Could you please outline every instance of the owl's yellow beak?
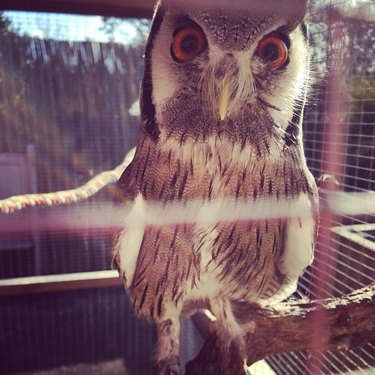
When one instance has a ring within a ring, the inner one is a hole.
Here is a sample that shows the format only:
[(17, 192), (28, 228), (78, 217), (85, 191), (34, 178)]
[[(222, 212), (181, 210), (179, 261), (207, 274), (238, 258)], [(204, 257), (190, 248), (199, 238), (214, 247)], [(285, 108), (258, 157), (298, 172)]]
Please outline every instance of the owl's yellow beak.
[(223, 121), (226, 117), (228, 112), (230, 93), (230, 85), (227, 80), (223, 82), (225, 83), (224, 84), (220, 93), (219, 100), (219, 113), (220, 119)]

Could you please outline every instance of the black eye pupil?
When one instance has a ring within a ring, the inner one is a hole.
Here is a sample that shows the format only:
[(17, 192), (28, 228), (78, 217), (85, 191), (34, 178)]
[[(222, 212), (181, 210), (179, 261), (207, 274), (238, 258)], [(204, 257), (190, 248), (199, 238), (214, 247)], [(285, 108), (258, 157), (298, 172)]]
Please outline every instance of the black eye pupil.
[(191, 35), (187, 35), (181, 42), (181, 49), (186, 53), (190, 53), (194, 52), (197, 48), (198, 44), (196, 39), (195, 36)]
[(265, 58), (269, 60), (270, 61), (274, 61), (278, 59), (279, 57), (279, 51), (278, 47), (274, 44), (273, 43), (269, 43), (264, 49), (263, 53)]

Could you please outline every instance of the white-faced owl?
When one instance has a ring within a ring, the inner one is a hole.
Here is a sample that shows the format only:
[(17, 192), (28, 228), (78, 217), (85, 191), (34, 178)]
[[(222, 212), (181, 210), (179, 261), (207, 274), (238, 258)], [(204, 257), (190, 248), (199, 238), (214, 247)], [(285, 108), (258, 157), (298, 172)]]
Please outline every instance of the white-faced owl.
[[(302, 121), (309, 77), (309, 48), (307, 30), (304, 20), (307, 5), (305, 0), (219, 1), (196, 1), (162, 0), (157, 4), (145, 53), (145, 67), (140, 99), (141, 113), (139, 137), (134, 159), (124, 172), (118, 184), (120, 200), (130, 212), (128, 223), (119, 234), (114, 249), (114, 259), (137, 314), (155, 321), (158, 333), (157, 367), (160, 374), (179, 374), (179, 334), (181, 317), (198, 307), (210, 310), (217, 320), (218, 333), (224, 347), (235, 343), (242, 355), (244, 332), (252, 327), (243, 327), (233, 312), (234, 301), (266, 304), (281, 300), (294, 292), (299, 278), (312, 261), (318, 209), (316, 184), (307, 166), (302, 143)], [(227, 201), (240, 201), (242, 209), (246, 202), (261, 204), (284, 202), (296, 202), (305, 208), (303, 215), (295, 216), (283, 211), (281, 215), (256, 219), (224, 220), (222, 211), (215, 222), (218, 204), (208, 219), (197, 217), (195, 222), (173, 222), (173, 211), (169, 213), (169, 225), (140, 219), (149, 205), (158, 204), (164, 206), (181, 204), (188, 209), (191, 202), (205, 205)]]

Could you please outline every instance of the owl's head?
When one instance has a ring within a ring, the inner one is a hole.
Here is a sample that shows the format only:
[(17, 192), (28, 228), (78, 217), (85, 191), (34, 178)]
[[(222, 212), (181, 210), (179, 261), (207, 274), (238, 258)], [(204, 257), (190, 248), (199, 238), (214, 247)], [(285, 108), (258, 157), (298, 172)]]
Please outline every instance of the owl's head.
[(189, 139), (203, 141), (211, 136), (224, 136), (234, 141), (258, 142), (260, 138), (273, 136), (288, 144), (298, 144), (300, 140), (299, 131), (301, 114), (306, 93), (309, 66), (307, 33), (304, 18), (306, 10), (306, 0), (268, 0), (256, 1), (234, 0), (230, 2), (222, 0), (204, 1), (161, 0), (157, 5), (145, 54), (145, 73), (142, 88), (141, 109), (144, 131), (155, 139), (161, 135), (174, 138), (182, 143)]

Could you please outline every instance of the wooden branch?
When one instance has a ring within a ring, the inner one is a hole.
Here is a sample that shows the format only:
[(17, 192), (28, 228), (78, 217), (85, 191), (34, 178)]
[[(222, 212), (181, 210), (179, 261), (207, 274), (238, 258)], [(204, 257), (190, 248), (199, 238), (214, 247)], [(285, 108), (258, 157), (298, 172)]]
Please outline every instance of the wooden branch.
[[(321, 352), (329, 350), (334, 351), (353, 348), (363, 345), (375, 337), (375, 283), (367, 287), (360, 289), (344, 297), (319, 301), (279, 303), (274, 309), (266, 309), (258, 307), (246, 312), (246, 322), (254, 321), (256, 325), (255, 332), (246, 334), (246, 349), (249, 365), (268, 356), (305, 349), (316, 350)], [(186, 375), (217, 374), (221, 373), (218, 367), (220, 356), (220, 350), (216, 334), (212, 334), (208, 338), (198, 356), (186, 365)]]

